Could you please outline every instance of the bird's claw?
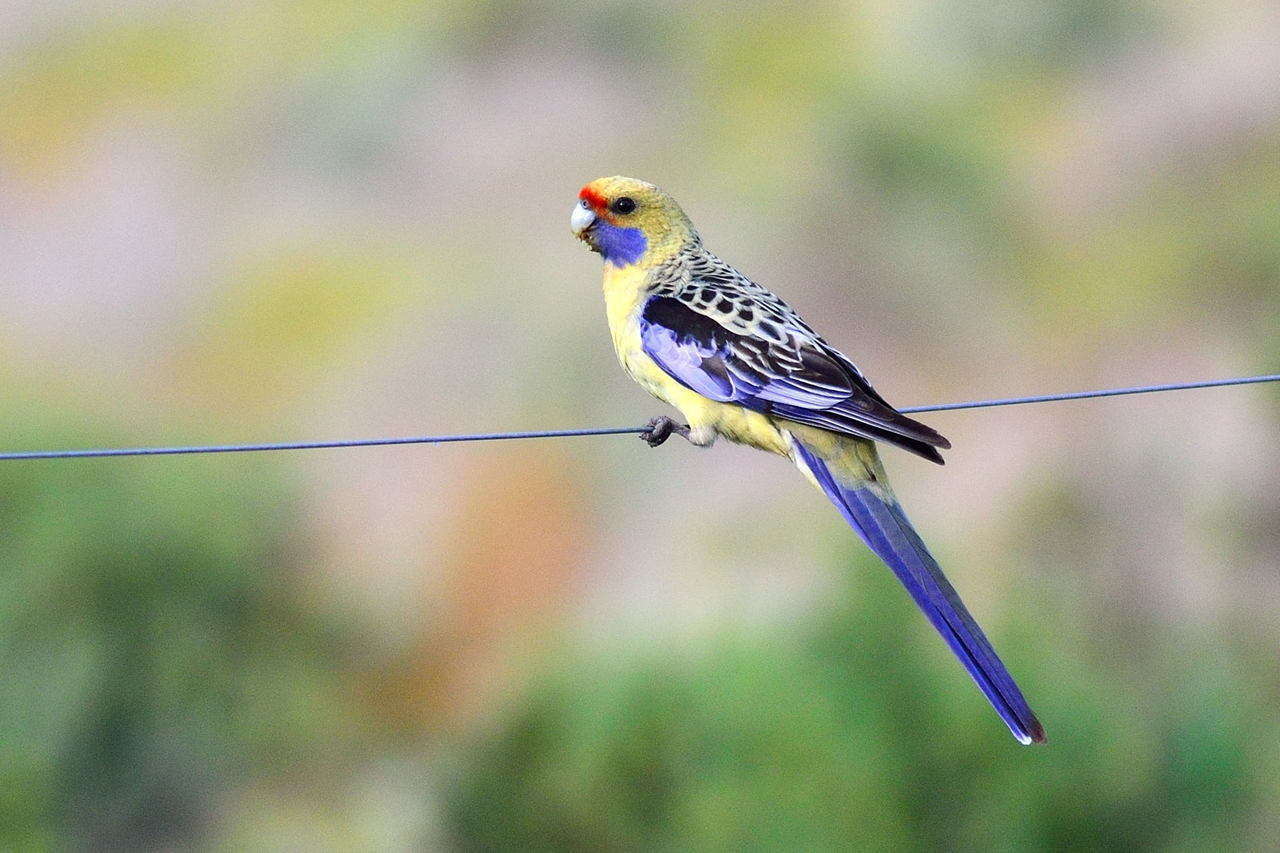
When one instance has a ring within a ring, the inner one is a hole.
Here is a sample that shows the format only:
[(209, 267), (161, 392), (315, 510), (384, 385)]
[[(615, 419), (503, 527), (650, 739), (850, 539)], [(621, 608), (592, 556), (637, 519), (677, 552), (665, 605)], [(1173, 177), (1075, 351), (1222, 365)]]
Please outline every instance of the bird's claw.
[(670, 418), (665, 416), (659, 416), (651, 419), (646, 426), (645, 430), (638, 436), (651, 447), (656, 447), (664, 443), (673, 433), (689, 438), (689, 427), (678, 424)]

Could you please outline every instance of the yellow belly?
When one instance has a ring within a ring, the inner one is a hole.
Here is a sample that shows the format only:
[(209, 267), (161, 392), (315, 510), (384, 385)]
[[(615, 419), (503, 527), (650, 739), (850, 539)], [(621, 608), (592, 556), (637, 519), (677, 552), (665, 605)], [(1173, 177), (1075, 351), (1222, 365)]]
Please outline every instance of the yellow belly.
[(616, 353), (626, 372), (654, 396), (676, 407), (690, 426), (694, 443), (709, 444), (718, 436), (785, 456), (790, 456), (787, 440), (770, 418), (737, 405), (710, 400), (680, 384), (659, 367), (644, 351), (640, 337), (639, 314), (647, 293), (645, 286), (647, 272), (635, 264), (621, 269), (605, 264), (604, 289), (607, 316)]

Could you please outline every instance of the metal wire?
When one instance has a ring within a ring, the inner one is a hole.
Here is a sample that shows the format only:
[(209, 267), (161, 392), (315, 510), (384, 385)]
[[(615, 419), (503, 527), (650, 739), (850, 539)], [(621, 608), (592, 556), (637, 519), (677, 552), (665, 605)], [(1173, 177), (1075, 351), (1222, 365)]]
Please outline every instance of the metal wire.
[(1280, 373), (1258, 376), (1153, 385), (1021, 397), (910, 407), (898, 409), (904, 413), (913, 413), (983, 408), (1031, 403), (1051, 402), (1127, 395), (1157, 392), (1253, 384), (1280, 381)]
[[(645, 432), (645, 426), (533, 431), (484, 433), (364, 439), (245, 444), (25, 451), (0, 452), (0, 460), (69, 459), (82, 458), (227, 453), (340, 448), (481, 441), (633, 434)], [(904, 413), (944, 411), (1106, 397), (1157, 392), (1265, 383), (1280, 381), (1280, 373), (1256, 376), (1108, 389), (907, 407), (898, 410)]]

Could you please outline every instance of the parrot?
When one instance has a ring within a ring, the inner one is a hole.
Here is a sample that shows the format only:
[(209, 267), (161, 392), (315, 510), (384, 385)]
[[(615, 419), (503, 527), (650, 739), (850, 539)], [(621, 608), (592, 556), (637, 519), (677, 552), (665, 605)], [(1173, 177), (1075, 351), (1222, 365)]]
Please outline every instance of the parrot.
[(887, 479), (875, 442), (896, 447), (941, 465), (950, 443), (935, 430), (896, 411), (873, 387), (859, 368), (813, 329), (785, 301), (707, 250), (689, 218), (671, 196), (652, 183), (620, 176), (595, 179), (581, 188), (569, 218), (572, 233), (602, 258), (606, 317), (616, 354), (625, 372), (654, 396), (678, 409), (684, 424), (663, 415), (650, 420), (639, 437), (655, 448), (674, 434), (704, 448), (721, 438), (787, 458), (826, 496), (866, 545), (890, 568), (968, 672), (1017, 740), (1024, 745), (1045, 742), (1044, 730), (1015, 681), (906, 516)]

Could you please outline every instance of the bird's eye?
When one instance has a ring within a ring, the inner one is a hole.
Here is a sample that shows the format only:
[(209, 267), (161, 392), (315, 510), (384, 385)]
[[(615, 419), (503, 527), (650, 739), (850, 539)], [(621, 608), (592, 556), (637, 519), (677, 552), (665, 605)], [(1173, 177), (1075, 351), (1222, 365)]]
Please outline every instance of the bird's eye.
[(625, 215), (633, 212), (636, 208), (636, 202), (630, 197), (624, 196), (618, 198), (611, 203), (610, 208), (614, 213)]

